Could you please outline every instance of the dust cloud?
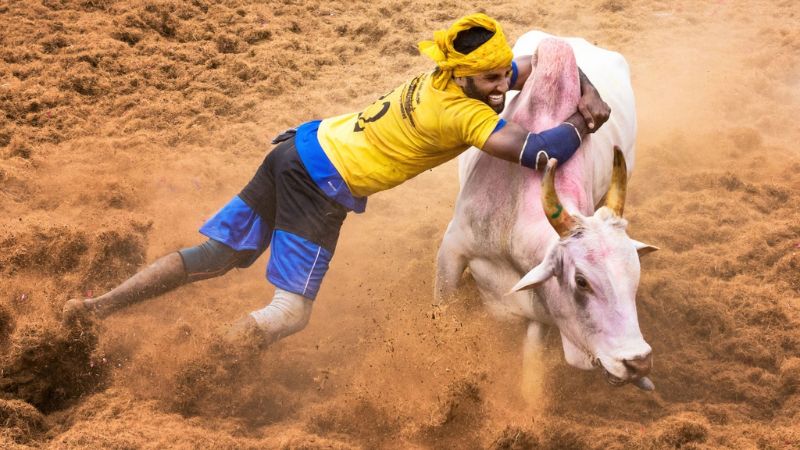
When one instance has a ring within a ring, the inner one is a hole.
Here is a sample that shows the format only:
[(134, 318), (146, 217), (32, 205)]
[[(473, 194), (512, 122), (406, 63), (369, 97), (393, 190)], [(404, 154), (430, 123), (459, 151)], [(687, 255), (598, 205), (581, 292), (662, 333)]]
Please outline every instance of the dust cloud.
[[(350, 1), (13, 0), (0, 4), (0, 351), (0, 446), (7, 448), (569, 448), (573, 449), (748, 448), (800, 448), (800, 129), (800, 32), (795, 1), (505, 1)], [(440, 309), (431, 305), (435, 253), (458, 191), (454, 161), (371, 198), (367, 214), (349, 217), (308, 329), (264, 351), (222, 352), (216, 335), (235, 319), (270, 300), (263, 259), (249, 269), (191, 285), (126, 310), (99, 323), (60, 320), (61, 307), (70, 297), (99, 295), (163, 253), (200, 242), (196, 228), (244, 185), (261, 161), (273, 134), (304, 121), (356, 110), (431, 64), (416, 52), (416, 43), (461, 15), (483, 10), (502, 22), (511, 41), (533, 27), (564, 36), (580, 36), (625, 55), (631, 67), (639, 120), (636, 161), (626, 208), (631, 237), (663, 248), (643, 260), (638, 306), (643, 335), (654, 348), (656, 392), (607, 386), (600, 374), (566, 367), (555, 332), (542, 365), (542, 401), (525, 403), (520, 392), (522, 324), (500, 324), (490, 318), (467, 286), (459, 300)]]

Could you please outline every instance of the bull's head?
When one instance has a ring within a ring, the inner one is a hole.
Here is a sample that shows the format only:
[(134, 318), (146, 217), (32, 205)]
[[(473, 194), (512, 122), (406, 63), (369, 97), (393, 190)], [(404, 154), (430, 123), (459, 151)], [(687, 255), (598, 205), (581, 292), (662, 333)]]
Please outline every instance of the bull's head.
[(615, 147), (611, 186), (606, 198), (606, 203), (591, 216), (570, 213), (563, 209), (556, 193), (554, 181), (556, 160), (550, 159), (543, 178), (542, 199), (544, 212), (560, 238), (548, 251), (543, 261), (522, 278), (511, 291), (538, 288), (560, 332), (566, 359), (569, 364), (582, 369), (590, 369), (600, 365), (605, 371), (607, 381), (616, 385), (633, 382), (643, 389), (652, 389), (652, 384), (646, 377), (652, 366), (651, 348), (643, 338), (639, 327), (635, 300), (640, 274), (639, 256), (658, 249), (629, 238), (626, 232), (627, 222), (622, 216), (626, 192), (627, 172), (623, 153)]

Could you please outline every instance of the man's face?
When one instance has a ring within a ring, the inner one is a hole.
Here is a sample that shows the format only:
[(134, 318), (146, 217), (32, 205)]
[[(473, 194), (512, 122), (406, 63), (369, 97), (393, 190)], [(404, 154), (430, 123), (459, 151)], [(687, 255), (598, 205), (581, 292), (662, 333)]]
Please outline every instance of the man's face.
[(482, 101), (491, 107), (495, 112), (499, 113), (503, 111), (505, 102), (505, 93), (508, 91), (511, 74), (510, 67), (486, 71), (474, 76), (466, 77), (456, 77), (456, 82), (468, 97)]

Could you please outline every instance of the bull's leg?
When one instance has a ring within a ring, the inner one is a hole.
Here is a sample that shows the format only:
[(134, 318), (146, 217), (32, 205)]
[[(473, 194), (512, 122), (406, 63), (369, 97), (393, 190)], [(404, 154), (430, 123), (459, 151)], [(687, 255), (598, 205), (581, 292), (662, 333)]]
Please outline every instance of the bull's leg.
[(539, 322), (531, 321), (528, 326), (523, 346), (522, 390), (522, 394), (526, 401), (533, 406), (543, 405), (544, 400), (544, 380), (545, 368), (543, 362), (545, 339), (548, 330), (548, 326)]
[(436, 304), (442, 304), (449, 298), (454, 296), (459, 286), (459, 282), (468, 262), (466, 255), (464, 253), (464, 247), (459, 237), (456, 236), (457, 233), (452, 232), (453, 226), (451, 222), (440, 246), (437, 256), (437, 270), (434, 288), (434, 298)]

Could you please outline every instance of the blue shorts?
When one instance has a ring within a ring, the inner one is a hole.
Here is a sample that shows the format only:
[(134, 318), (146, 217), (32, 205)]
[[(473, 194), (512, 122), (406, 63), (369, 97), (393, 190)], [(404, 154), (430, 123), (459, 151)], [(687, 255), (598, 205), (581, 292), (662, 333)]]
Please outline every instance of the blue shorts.
[(267, 279), (277, 287), (312, 299), (316, 297), (334, 252), (340, 229), (348, 210), (321, 191), (307, 173), (298, 155), (292, 138), (279, 144), (265, 159), (253, 178), (243, 190), (201, 227), (200, 233), (237, 251), (254, 251), (252, 256), (238, 266), (249, 267), (272, 244), (271, 256), (266, 273)]

